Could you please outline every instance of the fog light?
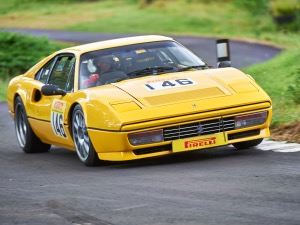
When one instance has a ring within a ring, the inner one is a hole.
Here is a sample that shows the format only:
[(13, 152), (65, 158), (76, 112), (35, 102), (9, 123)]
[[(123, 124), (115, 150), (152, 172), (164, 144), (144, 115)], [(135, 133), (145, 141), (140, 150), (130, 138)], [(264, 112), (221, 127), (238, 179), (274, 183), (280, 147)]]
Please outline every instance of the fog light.
[(240, 116), (236, 116), (235, 119), (235, 129), (238, 129), (253, 126), (260, 125), (266, 122), (268, 114), (267, 111), (263, 111), (265, 112), (262, 112), (250, 114)]
[(163, 130), (161, 129), (157, 130), (155, 130), (142, 132), (134, 133), (128, 135), (129, 140), (132, 145), (138, 145), (155, 143), (159, 142), (163, 142), (164, 140), (163, 134)]

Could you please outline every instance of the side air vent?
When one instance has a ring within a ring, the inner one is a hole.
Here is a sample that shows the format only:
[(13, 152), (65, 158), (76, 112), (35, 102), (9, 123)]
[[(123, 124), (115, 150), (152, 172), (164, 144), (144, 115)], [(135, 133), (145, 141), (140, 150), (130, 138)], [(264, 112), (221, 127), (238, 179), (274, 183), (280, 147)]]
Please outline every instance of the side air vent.
[(141, 149), (133, 150), (133, 153), (136, 155), (140, 155), (154, 153), (165, 151), (171, 150), (172, 149), (172, 145), (164, 145), (166, 146), (161, 146), (155, 147), (145, 148)]

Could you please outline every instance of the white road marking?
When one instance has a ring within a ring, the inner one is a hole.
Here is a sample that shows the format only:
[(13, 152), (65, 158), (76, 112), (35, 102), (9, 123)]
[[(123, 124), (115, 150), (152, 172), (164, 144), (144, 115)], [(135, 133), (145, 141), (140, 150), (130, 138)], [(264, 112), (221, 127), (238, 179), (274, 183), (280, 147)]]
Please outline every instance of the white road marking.
[(131, 206), (122, 208), (114, 209), (112, 210), (115, 211), (128, 210), (138, 208), (147, 206), (147, 204), (140, 204), (142, 205)]
[(257, 150), (258, 149), (265, 151), (283, 152), (287, 153), (288, 152), (300, 152), (300, 144), (294, 143), (289, 143), (286, 141), (274, 141), (267, 139), (265, 139), (261, 144), (257, 146)]

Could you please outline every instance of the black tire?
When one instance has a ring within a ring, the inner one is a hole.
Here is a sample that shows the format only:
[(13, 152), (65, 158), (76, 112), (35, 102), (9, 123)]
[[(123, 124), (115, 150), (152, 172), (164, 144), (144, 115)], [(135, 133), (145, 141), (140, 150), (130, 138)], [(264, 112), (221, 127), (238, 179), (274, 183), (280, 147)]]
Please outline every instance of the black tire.
[(259, 145), (263, 140), (263, 138), (262, 138), (260, 139), (259, 139), (248, 141), (231, 144), (236, 148), (239, 149), (245, 149)]
[(83, 111), (80, 105), (76, 105), (73, 111), (72, 118), (72, 129), (73, 139), (75, 146), (76, 151), (79, 158), (82, 163), (87, 166), (94, 166), (98, 165), (100, 161), (90, 139), (85, 122)]
[(51, 146), (50, 144), (46, 144), (42, 142), (41, 141), (35, 134), (30, 126), (27, 116), (26, 111), (21, 98), (18, 96), (15, 101), (15, 113), (14, 117), (15, 125), (15, 129), (17, 137), (17, 139), (21, 148), (22, 148), (24, 152), (28, 153), (32, 153), (45, 152), (49, 150)]

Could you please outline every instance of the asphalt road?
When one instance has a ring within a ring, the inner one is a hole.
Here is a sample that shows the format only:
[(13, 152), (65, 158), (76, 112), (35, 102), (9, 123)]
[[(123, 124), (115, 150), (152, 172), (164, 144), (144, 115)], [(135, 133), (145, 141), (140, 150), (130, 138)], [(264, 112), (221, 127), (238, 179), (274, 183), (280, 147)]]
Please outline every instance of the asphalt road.
[[(116, 163), (107, 163), (99, 167), (91, 168), (83, 166), (77, 158), (76, 153), (65, 149), (54, 147), (47, 153), (33, 154), (24, 154), (18, 145), (14, 130), (13, 120), (8, 115), (6, 103), (0, 103), (0, 173), (0, 225), (18, 224), (25, 225), (55, 224), (66, 225), (72, 224), (91, 225), (234, 225), (251, 225), (255, 224), (272, 225), (300, 225), (299, 209), (300, 205), (300, 164), (300, 145), (266, 141), (256, 148), (243, 151), (237, 151), (231, 146), (207, 150), (197, 151), (165, 157), (130, 162)], [(240, 66), (242, 67), (257, 60), (256, 53), (260, 56), (260, 62), (272, 55), (268, 51), (269, 47), (258, 46), (254, 54), (250, 54), (254, 48), (251, 44), (238, 43), (231, 44), (232, 50), (236, 51), (235, 47), (241, 45), (241, 49), (246, 55)], [(195, 51), (194, 47), (203, 47), (203, 54), (208, 54), (214, 46), (214, 40), (206, 39), (182, 38), (191, 42), (184, 43)], [(92, 41), (86, 37), (87, 42)]]
[(48, 153), (32, 154), (24, 154), (17, 143), (13, 121), (8, 115), (6, 103), (0, 103), (0, 133), (1, 137), (0, 154), (0, 225), (7, 225), (17, 224), (26, 225), (56, 224), (65, 225), (73, 224), (92, 225), (197, 225), (251, 225), (255, 224), (272, 225), (300, 225), (299, 209), (300, 205), (300, 145), (279, 143), (268, 141), (264, 143), (259, 147), (237, 152), (232, 146), (202, 151), (196, 151), (167, 157), (120, 163), (107, 163), (101, 166), (92, 168), (83, 166), (77, 158), (76, 153), (65, 149), (53, 147)]
[[(232, 66), (237, 68), (241, 68), (245, 67), (266, 61), (272, 58), (281, 52), (281, 49), (271, 46), (255, 43), (246, 42), (230, 40), (230, 46)], [(35, 36), (45, 36), (49, 38), (49, 39), (62, 41), (78, 43), (87, 43), (111, 39), (116, 38), (133, 36), (138, 34), (118, 34), (96, 33), (91, 32), (87, 33), (81, 32), (76, 32), (56, 30), (46, 30), (30, 29), (13, 28), (9, 29), (5, 29), (14, 32), (18, 32)], [(171, 36), (183, 44), (190, 49), (206, 62), (215, 67), (216, 67), (217, 63), (216, 56), (215, 38), (207, 38), (175, 36)]]

